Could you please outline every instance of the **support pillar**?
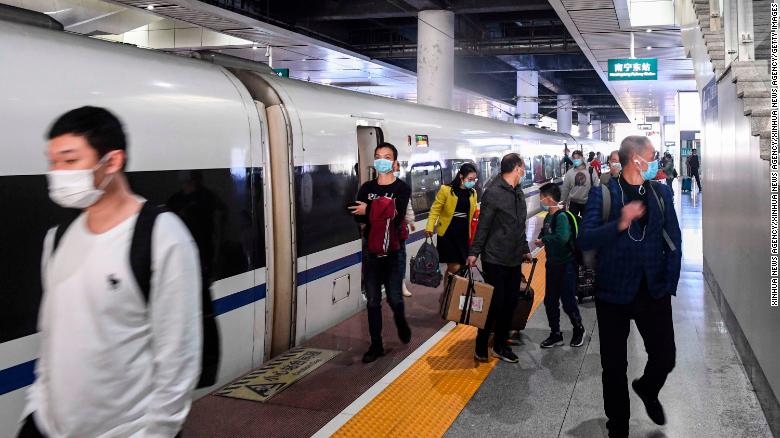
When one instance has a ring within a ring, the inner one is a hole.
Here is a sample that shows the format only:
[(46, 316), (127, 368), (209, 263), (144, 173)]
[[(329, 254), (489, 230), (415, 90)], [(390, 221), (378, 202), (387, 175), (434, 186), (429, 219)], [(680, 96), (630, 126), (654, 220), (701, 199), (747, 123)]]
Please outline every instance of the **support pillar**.
[(570, 95), (557, 95), (557, 131), (566, 134), (570, 134), (572, 127), (572, 100)]
[(588, 131), (590, 119), (590, 114), (585, 112), (578, 112), (577, 115), (579, 127), (578, 125), (578, 137), (588, 138)]
[(453, 11), (435, 10), (419, 11), (418, 18), (417, 69), (417, 103), (442, 108), (451, 109), (454, 83), (454, 15)]
[(602, 139), (601, 124), (601, 120), (592, 120), (591, 123), (591, 136), (590, 138), (594, 140), (600, 140)]
[(539, 118), (538, 109), (538, 71), (517, 71), (517, 95), (515, 123), (532, 126), (538, 125)]

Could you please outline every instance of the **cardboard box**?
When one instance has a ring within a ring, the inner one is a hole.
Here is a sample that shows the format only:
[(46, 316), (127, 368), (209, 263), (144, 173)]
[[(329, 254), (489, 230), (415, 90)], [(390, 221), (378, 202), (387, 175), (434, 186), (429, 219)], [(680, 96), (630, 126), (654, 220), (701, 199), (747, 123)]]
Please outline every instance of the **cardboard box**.
[(470, 312), (464, 314), (463, 310), (469, 288), (469, 279), (461, 276), (453, 275), (449, 279), (443, 298), (441, 306), (441, 314), (443, 318), (447, 320), (470, 325), (479, 328), (484, 328), (487, 318), (494, 289), (491, 285), (473, 280), (473, 294), (471, 298)]

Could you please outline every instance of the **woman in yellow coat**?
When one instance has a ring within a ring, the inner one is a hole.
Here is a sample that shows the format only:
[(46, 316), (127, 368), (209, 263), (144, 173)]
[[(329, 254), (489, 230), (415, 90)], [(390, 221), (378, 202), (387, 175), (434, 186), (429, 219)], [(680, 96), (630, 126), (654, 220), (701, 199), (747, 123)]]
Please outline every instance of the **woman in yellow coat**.
[(477, 180), (477, 169), (472, 163), (464, 163), (451, 183), (441, 187), (430, 210), (426, 230), (426, 236), (432, 236), (435, 228), (438, 224), (438, 242), (437, 247), (441, 264), (446, 262), (448, 273), (456, 273), (464, 266), (468, 256), (468, 246), (470, 235), (470, 224), (477, 206), (477, 199), (475, 187)]

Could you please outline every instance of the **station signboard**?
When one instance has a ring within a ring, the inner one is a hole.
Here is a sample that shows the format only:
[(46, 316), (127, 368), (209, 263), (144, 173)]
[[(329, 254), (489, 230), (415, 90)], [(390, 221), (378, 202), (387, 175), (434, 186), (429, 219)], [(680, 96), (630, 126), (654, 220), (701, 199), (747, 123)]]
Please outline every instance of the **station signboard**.
[(289, 69), (287, 68), (274, 68), (273, 70), (275, 74), (281, 77), (289, 78)]
[(608, 81), (637, 80), (658, 80), (658, 64), (656, 58), (635, 58), (631, 59), (608, 59)]

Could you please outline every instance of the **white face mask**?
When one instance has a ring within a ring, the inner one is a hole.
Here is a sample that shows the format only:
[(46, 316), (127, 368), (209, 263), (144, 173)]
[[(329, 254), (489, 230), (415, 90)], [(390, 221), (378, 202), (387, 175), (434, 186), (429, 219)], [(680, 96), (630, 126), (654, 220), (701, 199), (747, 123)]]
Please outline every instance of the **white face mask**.
[(113, 174), (106, 176), (99, 187), (96, 188), (94, 184), (94, 173), (107, 159), (108, 155), (105, 155), (93, 169), (71, 170), (60, 170), (48, 171), (47, 176), (49, 191), (49, 195), (52, 201), (65, 208), (84, 209), (89, 207), (94, 204), (103, 196), (105, 187), (108, 185), (113, 177)]

